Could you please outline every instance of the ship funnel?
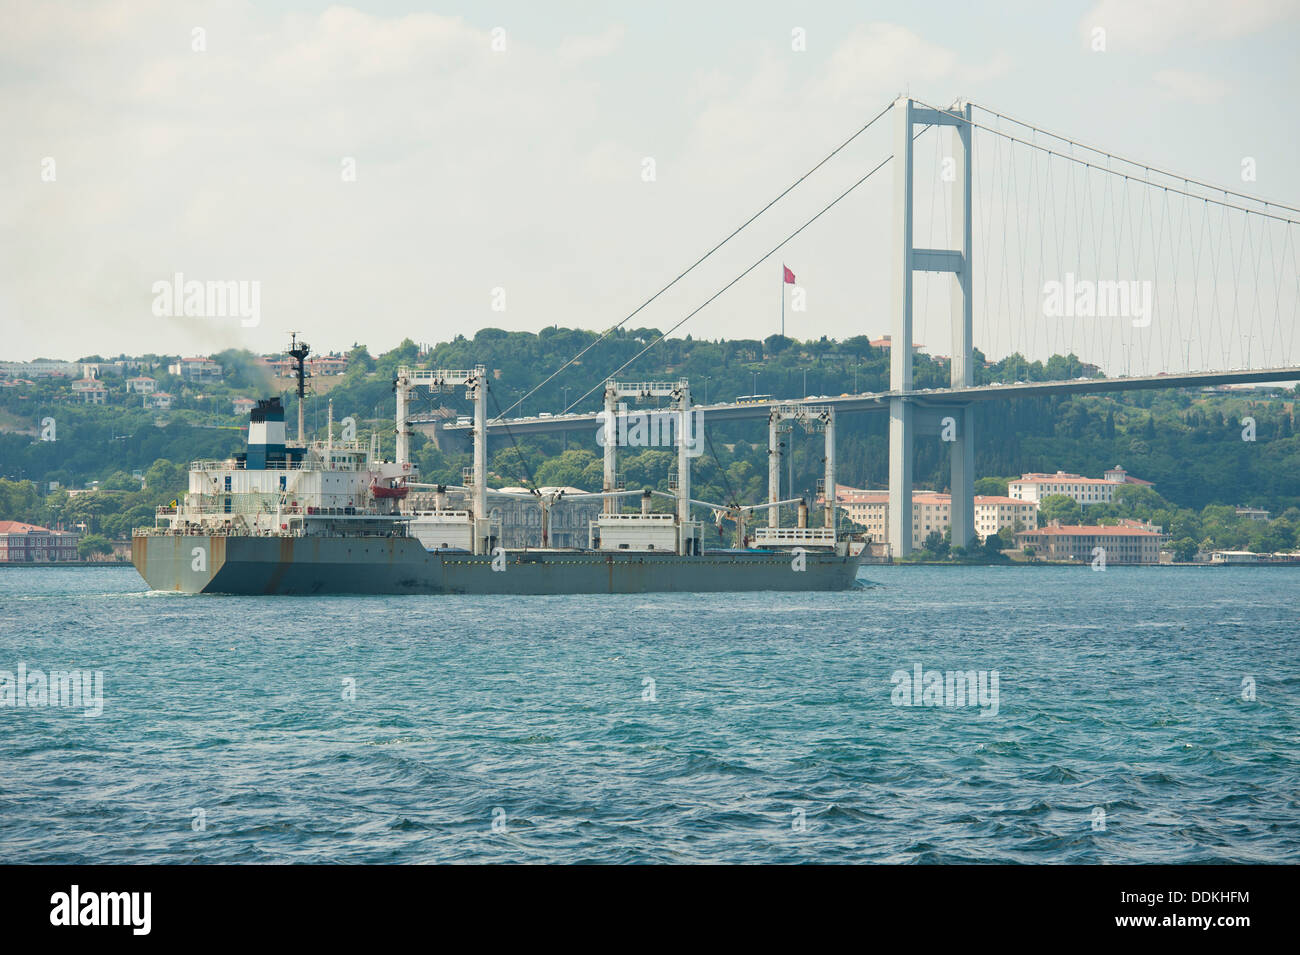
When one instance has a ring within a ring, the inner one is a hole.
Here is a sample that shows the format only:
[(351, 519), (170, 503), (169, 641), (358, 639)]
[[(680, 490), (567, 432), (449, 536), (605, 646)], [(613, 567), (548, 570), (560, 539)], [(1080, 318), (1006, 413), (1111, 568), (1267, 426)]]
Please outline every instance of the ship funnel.
[(271, 398), (258, 400), (250, 414), (246, 458), (246, 467), (251, 470), (266, 469), (268, 461), (282, 461), (286, 456), (286, 442), (285, 411), (277, 395)]

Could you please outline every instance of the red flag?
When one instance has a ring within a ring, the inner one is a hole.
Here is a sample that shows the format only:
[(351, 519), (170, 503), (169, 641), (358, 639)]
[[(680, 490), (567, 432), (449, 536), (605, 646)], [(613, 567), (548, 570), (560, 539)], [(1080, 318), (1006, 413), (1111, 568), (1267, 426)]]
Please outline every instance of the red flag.
[(794, 273), (787, 267), (783, 265), (784, 279), (784, 284), (796, 284), (796, 279)]

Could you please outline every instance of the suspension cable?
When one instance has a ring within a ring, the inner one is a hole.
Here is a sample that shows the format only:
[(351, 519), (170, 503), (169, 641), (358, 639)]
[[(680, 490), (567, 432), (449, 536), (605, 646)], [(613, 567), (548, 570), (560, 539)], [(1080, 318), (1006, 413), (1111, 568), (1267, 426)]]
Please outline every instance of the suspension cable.
[(1300, 208), (1269, 200), (1175, 173), (1144, 163), (1138, 162), (1051, 131), (976, 103), (971, 102), (971, 106), (1020, 126), (1053, 138), (1144, 170), (1149, 172), (1153, 171), (1168, 178), (1199, 186), (1217, 192), (1235, 196), (1268, 206), (1300, 213)]
[[(536, 496), (540, 496), (540, 491), (532, 475), (522, 451), (509, 425), (505, 423), (505, 429), (513, 445), (526, 479), (530, 487), (531, 493)], [(499, 406), (492, 391), (484, 382), (484, 386), (487, 390), (487, 394), (492, 400), (493, 405), (500, 412)]]
[(887, 105), (868, 122), (845, 140), (810, 169), (692, 264), (616, 324), (608, 329), (498, 415), (495, 421), (511, 411), (577, 361), (589, 351), (670, 289), (773, 206), (787, 195), (872, 126), (892, 109), (893, 103)]
[[(1300, 224), (1300, 220), (1269, 212), (1245, 207), (1225, 200), (1220, 200), (1181, 189), (1174, 186), (1151, 181), (1101, 165), (1093, 163), (1074, 155), (1049, 148), (1031, 140), (1018, 137), (992, 126), (969, 120), (962, 119), (961, 122), (986, 131), (1009, 140), (1092, 169), (1123, 177), (1127, 181), (1143, 184), (1207, 203), (1265, 218), (1272, 219), (1294, 225)], [(1159, 169), (1142, 163), (1132, 163), (1148, 173), (1153, 172), (1188, 183), (1194, 180), (1183, 180)], [(1215, 187), (1205, 187), (1220, 191), (1227, 195), (1244, 195)], [(939, 109), (916, 99), (917, 104), (938, 111)], [(1291, 208), (1275, 203), (1266, 203), (1275, 208)], [(1113, 157), (1125, 162), (1131, 162), (1120, 157)], [(1252, 199), (1263, 204), (1263, 200)], [(1198, 182), (1197, 186), (1204, 186)]]
[(892, 153), (864, 175), (802, 225), (711, 296), (703, 303), (684, 317), (635, 355), (566, 407), (562, 413), (567, 413), (575, 406), (603, 386), (604, 382), (615, 377), (651, 349), (657, 345), (777, 252), (842, 200), (870, 178), (893, 158)]

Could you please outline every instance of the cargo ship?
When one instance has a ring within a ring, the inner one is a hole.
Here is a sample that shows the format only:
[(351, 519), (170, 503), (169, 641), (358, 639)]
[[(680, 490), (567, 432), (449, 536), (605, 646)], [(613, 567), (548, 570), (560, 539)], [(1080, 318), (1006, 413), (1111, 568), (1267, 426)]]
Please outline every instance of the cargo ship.
[[(586, 547), (507, 548), (488, 507), (489, 497), (521, 493), (487, 487), (486, 368), (462, 370), (399, 369), (395, 459), (381, 460), (377, 433), (367, 443), (335, 439), (332, 404), (325, 439), (307, 443), (302, 437), (303, 347), (295, 342), (299, 396), (298, 442), (288, 441), (284, 409), (278, 396), (259, 401), (250, 414), (246, 449), (225, 460), (193, 462), (185, 498), (158, 510), (154, 526), (133, 532), (132, 562), (152, 590), (234, 595), (315, 594), (586, 594), (609, 593), (845, 590), (855, 585), (862, 543), (838, 538), (834, 524), (833, 455), (828, 453), (825, 527), (808, 527), (808, 505), (798, 499), (748, 506), (710, 504), (690, 499), (690, 400), (688, 383), (606, 383), (609, 440), (605, 440), (605, 486), (601, 492), (577, 492), (603, 509), (589, 522)], [(457, 486), (423, 483), (410, 456), (409, 398), (416, 389), (447, 390), (463, 387), (474, 406), (473, 463)], [(614, 480), (617, 443), (613, 403), (627, 394), (673, 398), (678, 470), (670, 491), (620, 489)], [(706, 508), (737, 523), (737, 548), (703, 547), (703, 523), (692, 519), (692, 509)], [(535, 488), (524, 493), (540, 509), (543, 545), (552, 508), (574, 489)], [(797, 527), (780, 527), (775, 518), (781, 504), (798, 509)], [(769, 524), (746, 531), (746, 518), (767, 508)], [(656, 498), (670, 499), (672, 511), (654, 511)]]

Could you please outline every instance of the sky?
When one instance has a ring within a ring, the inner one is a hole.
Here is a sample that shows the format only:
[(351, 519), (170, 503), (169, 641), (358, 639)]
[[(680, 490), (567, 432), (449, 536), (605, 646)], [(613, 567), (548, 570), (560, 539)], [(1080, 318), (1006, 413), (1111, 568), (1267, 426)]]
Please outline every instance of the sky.
[[(533, 331), (553, 325), (603, 330), (617, 323), (901, 94), (941, 107), (965, 99), (1162, 168), (1299, 206), (1296, 42), (1300, 0), (947, 3), (376, 3), (0, 0), (0, 359), (146, 353), (204, 354), (233, 346), (275, 352), (298, 330), (319, 353), (361, 342), (380, 352), (407, 338), (435, 343), (490, 327)], [(764, 337), (781, 329), (782, 262), (796, 272), (804, 310), (786, 300), (786, 333), (802, 338), (883, 335), (891, 327), (892, 167), (885, 167), (680, 329), (697, 337)], [(628, 327), (669, 328), (765, 254), (893, 150), (893, 128), (886, 117), (684, 280), (631, 320)], [(1064, 335), (1020, 333), (1027, 320), (988, 300), (997, 283), (977, 271), (976, 342), (991, 350), (1057, 348)], [(180, 274), (182, 282), (241, 283), (245, 308), (208, 301), (196, 316), (161, 293)], [(920, 281), (916, 338), (946, 354), (947, 286)], [(1202, 352), (1205, 327), (1161, 328), (1163, 355)], [(917, 218), (939, 223), (951, 197), (940, 188), (918, 191)], [(944, 158), (944, 139), (917, 140), (918, 157)], [(976, 180), (991, 168), (992, 151), (976, 146)], [(1288, 279), (1284, 248), (1266, 266)], [(1242, 183), (1245, 157), (1257, 178)]]

